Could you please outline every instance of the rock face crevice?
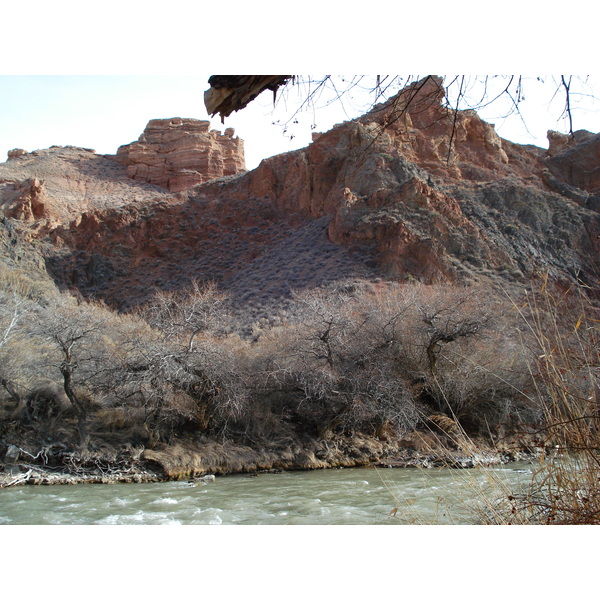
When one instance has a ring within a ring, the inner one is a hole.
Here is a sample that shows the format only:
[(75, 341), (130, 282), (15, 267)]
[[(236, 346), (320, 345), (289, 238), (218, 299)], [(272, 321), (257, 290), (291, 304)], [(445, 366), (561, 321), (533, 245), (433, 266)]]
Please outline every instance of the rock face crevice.
[(233, 175), (245, 171), (245, 164), (243, 140), (234, 136), (234, 129), (228, 127), (223, 134), (215, 130), (210, 130), (210, 122), (193, 119), (172, 118), (151, 120), (137, 141), (120, 147), (117, 152), (116, 159), (127, 167), (127, 174), (133, 179), (150, 183), (176, 193), (212, 179)]

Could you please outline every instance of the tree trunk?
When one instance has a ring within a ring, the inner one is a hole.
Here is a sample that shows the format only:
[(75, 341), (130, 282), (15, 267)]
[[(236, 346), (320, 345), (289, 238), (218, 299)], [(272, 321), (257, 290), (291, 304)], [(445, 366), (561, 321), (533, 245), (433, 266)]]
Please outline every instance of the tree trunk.
[(426, 351), (428, 359), (429, 366), (431, 374), (434, 375), (435, 373), (435, 368), (437, 360), (436, 351), (437, 341), (433, 342), (430, 342), (427, 347)]
[(0, 383), (15, 402), (15, 413), (13, 414), (18, 414), (20, 419), (24, 422), (27, 423), (31, 421), (31, 415), (27, 406), (27, 404), (21, 396), (15, 389), (11, 382), (4, 378), (0, 379)]
[(72, 376), (74, 368), (73, 362), (65, 361), (61, 366), (60, 370), (63, 376), (63, 386), (67, 396), (76, 410), (78, 418), (78, 432), (80, 440), (80, 445), (82, 450), (87, 450), (89, 443), (89, 433), (87, 429), (87, 408), (84, 403), (78, 398), (73, 389), (72, 384)]

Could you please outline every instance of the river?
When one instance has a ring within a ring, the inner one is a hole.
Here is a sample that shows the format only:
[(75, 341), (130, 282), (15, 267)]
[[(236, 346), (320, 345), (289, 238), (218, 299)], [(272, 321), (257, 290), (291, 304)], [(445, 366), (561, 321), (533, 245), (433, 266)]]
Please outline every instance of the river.
[(170, 482), (145, 484), (25, 486), (0, 489), (0, 524), (69, 525), (98, 524), (186, 524), (209, 525), (234, 524), (346, 524), (374, 525), (379, 524), (477, 524), (477, 511), (501, 495), (500, 486), (505, 485), (514, 489), (531, 481), (534, 466), (513, 463), (508, 465), (473, 469), (389, 469), (361, 468), (261, 474), (257, 476), (239, 475), (220, 477), (208, 483)]

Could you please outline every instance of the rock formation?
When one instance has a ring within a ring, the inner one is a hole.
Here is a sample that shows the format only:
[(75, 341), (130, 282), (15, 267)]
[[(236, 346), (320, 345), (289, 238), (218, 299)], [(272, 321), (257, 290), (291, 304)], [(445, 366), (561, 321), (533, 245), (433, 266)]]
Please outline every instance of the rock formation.
[(600, 134), (594, 134), (584, 130), (576, 131), (573, 136), (561, 136), (562, 145), (556, 143), (557, 136), (556, 132), (549, 132), (549, 139), (556, 142), (550, 145), (546, 162), (552, 174), (568, 185), (578, 188), (596, 196), (600, 196)]
[[(232, 183), (227, 193), (242, 197), (270, 198), (283, 212), (298, 211), (313, 218), (332, 216), (328, 231), (330, 240), (353, 248), (370, 248), (380, 268), (389, 276), (432, 282), (477, 278), (490, 269), (506, 278), (527, 279), (537, 272), (549, 271), (556, 277), (591, 276), (597, 268), (599, 219), (597, 212), (581, 211), (571, 200), (590, 210), (596, 197), (576, 186), (593, 189), (595, 173), (593, 167), (596, 136), (580, 136), (581, 142), (549, 159), (541, 148), (515, 144), (498, 137), (492, 125), (483, 122), (473, 110), (455, 112), (442, 104), (444, 89), (440, 78), (430, 77), (414, 84), (357, 120), (342, 124), (318, 136), (307, 148), (268, 159), (245, 177)], [(549, 178), (549, 167), (556, 174)]]
[(155, 201), (171, 195), (166, 191), (145, 183), (132, 181), (127, 175), (126, 168), (112, 158), (98, 155), (93, 150), (69, 146), (54, 146), (45, 150), (36, 150), (0, 164), (0, 205), (6, 216), (29, 223), (31, 228), (39, 230), (40, 234), (62, 225), (77, 224), (86, 212), (101, 211), (147, 201)]
[(0, 165), (0, 203), (7, 217), (19, 220), (47, 242), (46, 266), (59, 286), (106, 302), (124, 311), (142, 302), (156, 290), (186, 288), (192, 279), (214, 281), (234, 295), (237, 310), (247, 310), (253, 320), (275, 312), (260, 308), (269, 302), (280, 311), (294, 290), (323, 285), (337, 279), (382, 277), (423, 283), (485, 281), (502, 285), (523, 286), (542, 273), (561, 281), (581, 280), (594, 287), (600, 267), (600, 198), (598, 194), (598, 135), (583, 132), (568, 139), (550, 133), (550, 150), (515, 144), (503, 139), (473, 111), (454, 111), (444, 105), (442, 80), (429, 76), (356, 120), (340, 124), (316, 137), (308, 147), (264, 160), (257, 169), (243, 174), (242, 142), (228, 129), (223, 136), (209, 129), (208, 122), (185, 119), (152, 120), (139, 141), (120, 148), (116, 156), (97, 156), (93, 151), (69, 147), (31, 152)]
[(14, 160), (22, 156), (28, 155), (27, 151), (26, 151), (22, 149), (16, 148), (9, 151), (8, 152), (8, 160)]
[(45, 204), (46, 196), (44, 184), (36, 178), (31, 178), (20, 181), (0, 179), (0, 208), (4, 213), (5, 216), (27, 222), (32, 223), (37, 219), (41, 219), (48, 216)]
[(245, 170), (245, 163), (243, 141), (234, 135), (234, 129), (228, 127), (223, 134), (215, 130), (210, 130), (210, 122), (193, 119), (172, 118), (151, 120), (137, 142), (122, 146), (117, 150), (117, 160), (126, 166), (128, 175), (133, 179), (154, 184), (174, 192), (182, 191), (211, 179), (237, 174)]

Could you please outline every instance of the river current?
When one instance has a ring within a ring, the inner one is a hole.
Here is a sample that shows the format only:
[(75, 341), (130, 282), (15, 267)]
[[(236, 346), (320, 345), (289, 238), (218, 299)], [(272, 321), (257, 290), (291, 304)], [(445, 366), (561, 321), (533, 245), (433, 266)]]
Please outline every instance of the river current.
[(531, 481), (534, 467), (529, 464), (514, 464), (462, 470), (444, 468), (420, 469), (359, 468), (218, 477), (212, 482), (170, 482), (145, 484), (25, 486), (0, 489), (0, 524), (106, 525), (119, 524), (219, 525), (226, 524), (345, 524), (373, 525), (378, 524), (477, 524), (479, 512), (502, 495), (503, 486), (515, 490)]

